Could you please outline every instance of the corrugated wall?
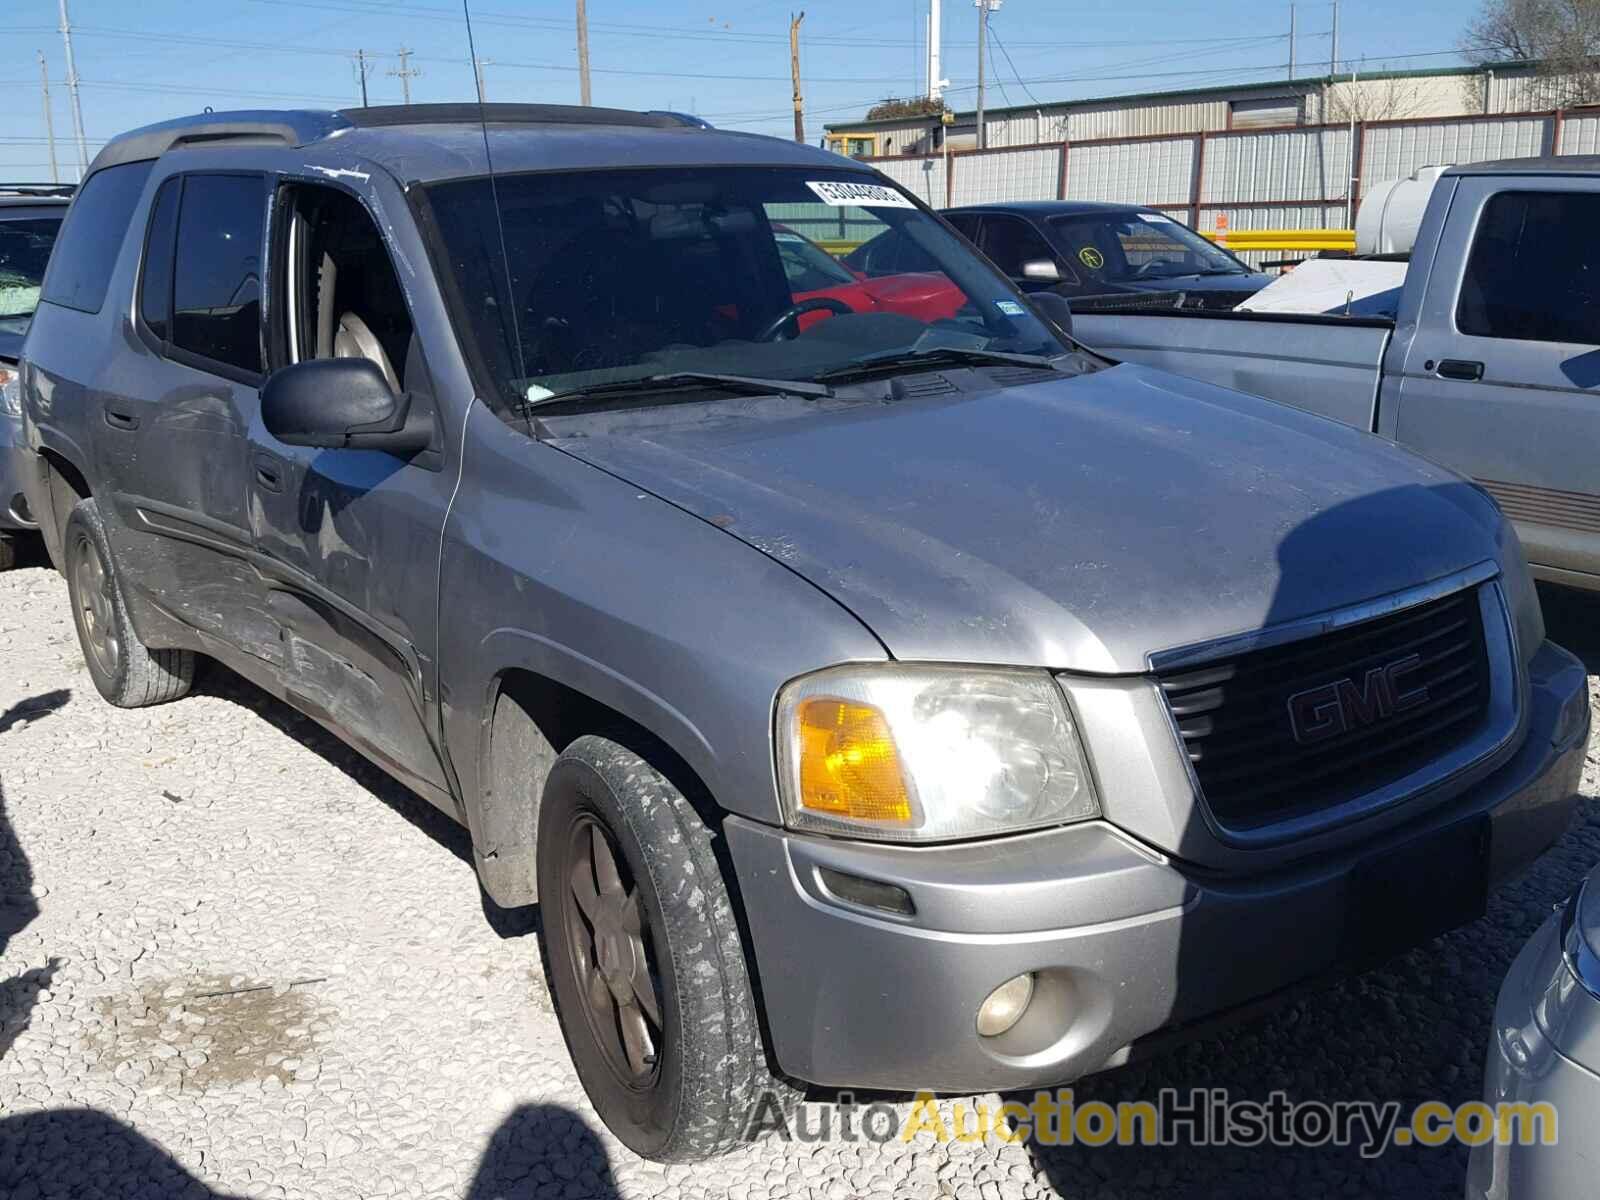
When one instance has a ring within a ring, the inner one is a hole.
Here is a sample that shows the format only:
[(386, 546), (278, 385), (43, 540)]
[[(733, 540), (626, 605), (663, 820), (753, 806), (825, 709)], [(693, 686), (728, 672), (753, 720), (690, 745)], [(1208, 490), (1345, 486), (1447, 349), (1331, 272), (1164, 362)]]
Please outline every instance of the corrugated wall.
[(1201, 192), (1202, 202), (1232, 202), (1305, 201), (1345, 195), (1350, 174), (1349, 130), (1341, 129), (1296, 129), (1211, 136), (1207, 141)]
[(1057, 199), (1061, 162), (1061, 152), (1053, 148), (1034, 148), (990, 152), (963, 157), (954, 175), (953, 202), (956, 206), (987, 202), (998, 194), (1013, 200)]
[(1448, 119), (1398, 125), (1377, 125), (1365, 129), (1363, 193), (1379, 181), (1409, 177), (1421, 166), (1479, 162), (1505, 158), (1533, 156), (1549, 152), (1553, 120), (1546, 116), (1508, 116), (1486, 119)]
[(1586, 115), (1579, 116), (1569, 116), (1565, 119), (1562, 131), (1560, 148), (1562, 154), (1600, 154), (1600, 115)]
[(1187, 100), (1117, 103), (1071, 110), (1066, 134), (1075, 141), (1103, 138), (1137, 137), (1189, 133), (1199, 130), (1221, 130), (1227, 127), (1230, 107), (1227, 99)]
[(1069, 151), (1066, 194), (1069, 199), (1120, 203), (1169, 204), (1185, 201), (1192, 191), (1196, 141), (1194, 136), (1151, 140), (1073, 145)]
[(873, 165), (931, 206), (937, 208), (946, 207), (945, 161), (942, 156), (879, 159)]

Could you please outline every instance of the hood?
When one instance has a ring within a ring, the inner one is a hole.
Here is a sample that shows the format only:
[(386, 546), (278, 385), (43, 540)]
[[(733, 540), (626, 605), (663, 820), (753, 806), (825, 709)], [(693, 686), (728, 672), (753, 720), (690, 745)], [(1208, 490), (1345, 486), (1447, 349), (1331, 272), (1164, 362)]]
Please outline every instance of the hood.
[(909, 376), (893, 389), (903, 400), (836, 406), (736, 402), (650, 409), (567, 418), (549, 429), (555, 445), (718, 526), (792, 569), (850, 609), (898, 659), (1041, 666), (1099, 673), (1143, 672), (1152, 653), (1336, 609), (1438, 578), (1492, 557), (1498, 517), (1487, 498), (1459, 478), (1374, 437), (1283, 406), (1126, 363), (1077, 378), (1028, 373), (1033, 382), (1002, 388), (992, 369)]

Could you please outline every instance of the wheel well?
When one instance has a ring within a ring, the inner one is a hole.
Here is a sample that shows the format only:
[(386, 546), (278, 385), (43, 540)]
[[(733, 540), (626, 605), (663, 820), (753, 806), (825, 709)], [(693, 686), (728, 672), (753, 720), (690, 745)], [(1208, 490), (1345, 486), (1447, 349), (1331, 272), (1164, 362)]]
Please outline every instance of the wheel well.
[[(721, 827), (723, 813), (706, 784), (682, 756), (640, 723), (576, 690), (533, 672), (514, 670), (501, 675), (489, 712), (482, 806), (474, 829), (475, 857), (486, 890), (502, 904), (534, 903), (538, 897), (532, 885), (533, 845), (538, 816), (539, 795), (555, 757), (576, 739), (589, 733), (607, 737), (630, 749), (662, 773), (687, 799), (711, 832), (712, 847), (724, 882), (732, 898), (751, 985), (755, 995), (763, 1045), (771, 1070), (778, 1071), (761, 991), (760, 977), (738, 881)], [(526, 837), (526, 868), (518, 880), (530, 889), (520, 897), (503, 899), (493, 888), (484, 853), (493, 853), (500, 839), (516, 844)], [(515, 712), (501, 708), (509, 700)]]
[[(575, 689), (530, 671), (514, 670), (502, 674), (491, 714), (507, 699), (513, 701), (537, 732), (535, 760), (540, 788), (555, 758), (578, 737), (591, 734), (608, 737), (643, 757), (679, 789), (714, 830), (720, 825), (720, 813), (700, 775), (667, 743), (633, 719)], [(491, 790), (498, 776), (497, 753), (491, 724), (489, 786)]]
[(39, 452), (47, 467), (48, 491), (52, 522), (47, 526), (44, 513), (36, 515), (42, 530), (46, 531), (46, 543), (51, 555), (58, 564), (65, 563), (61, 551), (67, 519), (76, 503), (91, 496), (92, 491), (83, 472), (69, 459), (52, 449), (44, 449)]

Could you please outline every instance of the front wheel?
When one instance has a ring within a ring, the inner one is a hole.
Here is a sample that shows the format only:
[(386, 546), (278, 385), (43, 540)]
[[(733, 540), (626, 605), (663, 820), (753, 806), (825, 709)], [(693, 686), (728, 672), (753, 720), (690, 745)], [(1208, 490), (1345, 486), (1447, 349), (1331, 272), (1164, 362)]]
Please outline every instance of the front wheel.
[(17, 542), (14, 535), (0, 531), (0, 572), (12, 569), (17, 561)]
[(580, 1079), (602, 1120), (630, 1150), (655, 1161), (695, 1161), (726, 1152), (737, 1144), (763, 1087), (774, 1086), (763, 1055), (746, 964), (732, 904), (712, 849), (710, 832), (681, 793), (645, 760), (611, 740), (585, 735), (558, 757), (543, 792), (537, 842), (537, 869), (546, 957), (564, 1035)]

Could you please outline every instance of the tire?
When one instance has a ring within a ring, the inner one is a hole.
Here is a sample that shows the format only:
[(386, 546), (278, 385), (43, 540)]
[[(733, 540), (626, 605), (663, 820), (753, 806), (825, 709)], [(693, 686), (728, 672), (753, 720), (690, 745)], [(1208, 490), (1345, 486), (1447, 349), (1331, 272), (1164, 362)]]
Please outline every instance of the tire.
[[(602, 1120), (634, 1153), (659, 1162), (693, 1162), (716, 1156), (738, 1145), (762, 1089), (777, 1087), (766, 1067), (744, 954), (733, 906), (713, 852), (710, 832), (683, 795), (645, 760), (609, 739), (584, 735), (557, 758), (544, 790), (536, 845), (545, 956), (563, 1033), (579, 1077)], [(640, 1022), (655, 1059), (637, 1055), (621, 1031)], [(617, 891), (608, 893), (600, 842), (613, 858)], [(625, 910), (630, 902), (637, 911), (632, 948), (620, 945), (630, 924)], [(654, 991), (656, 1021), (638, 982)], [(585, 913), (620, 904), (623, 916)], [(631, 992), (633, 1014), (615, 997)], [(584, 874), (592, 887), (576, 882)]]
[(6, 571), (11, 569), (17, 564), (17, 543), (14, 536), (4, 532), (0, 532), (0, 571)]
[(64, 564), (73, 616), (83, 656), (96, 687), (104, 699), (117, 707), (136, 708), (177, 700), (190, 690), (195, 671), (195, 656), (190, 650), (149, 650), (142, 644), (130, 620), (95, 499), (78, 501), (70, 513), (64, 532)]

